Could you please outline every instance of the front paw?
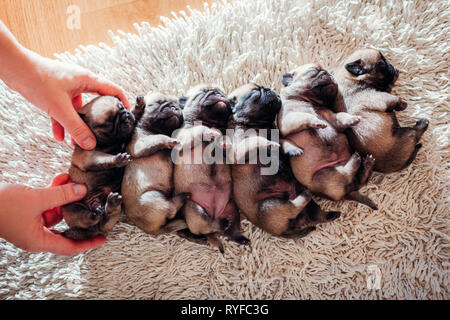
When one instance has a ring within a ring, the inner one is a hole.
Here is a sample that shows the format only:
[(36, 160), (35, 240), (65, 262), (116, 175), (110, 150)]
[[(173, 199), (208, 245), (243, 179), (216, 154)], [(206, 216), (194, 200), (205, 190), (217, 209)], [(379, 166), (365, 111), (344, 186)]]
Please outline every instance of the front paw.
[(303, 149), (296, 146), (290, 145), (287, 145), (283, 146), (283, 152), (290, 157), (297, 157), (303, 154), (304, 150)]
[(169, 149), (175, 148), (175, 147), (179, 146), (181, 142), (177, 139), (173, 139), (171, 137), (167, 143), (166, 142), (166, 147)]
[(127, 165), (132, 160), (131, 156), (127, 153), (121, 153), (117, 154), (115, 159), (115, 163), (117, 167), (123, 167)]
[(350, 116), (346, 119), (344, 119), (343, 124), (345, 126), (349, 127), (357, 125), (360, 121), (360, 118), (357, 116)]
[(121, 205), (122, 201), (122, 196), (118, 193), (112, 192), (108, 194), (107, 201), (107, 205), (111, 207), (116, 207)]
[(397, 111), (401, 111), (406, 109), (407, 107), (407, 103), (404, 101), (400, 99), (398, 103), (394, 106), (394, 110)]
[(325, 128), (329, 125), (326, 122), (318, 119), (316, 120), (314, 120), (309, 123), (309, 127), (311, 128), (318, 129)]

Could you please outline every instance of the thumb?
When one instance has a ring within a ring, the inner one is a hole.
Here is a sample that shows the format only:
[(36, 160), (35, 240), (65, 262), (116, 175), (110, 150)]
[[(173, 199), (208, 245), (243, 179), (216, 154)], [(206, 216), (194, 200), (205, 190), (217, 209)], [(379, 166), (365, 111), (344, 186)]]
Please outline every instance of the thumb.
[(87, 150), (90, 150), (94, 148), (96, 144), (96, 140), (94, 135), (84, 121), (80, 117), (76, 110), (74, 108), (71, 102), (68, 101), (66, 105), (58, 109), (59, 112), (54, 114), (53, 116), (57, 122), (58, 122), (65, 128), (80, 147)]
[(40, 207), (40, 211), (50, 209), (64, 205), (73, 202), (80, 200), (84, 197), (87, 191), (86, 185), (70, 183), (63, 185), (59, 186), (40, 189), (35, 189), (36, 195), (38, 198), (38, 202)]

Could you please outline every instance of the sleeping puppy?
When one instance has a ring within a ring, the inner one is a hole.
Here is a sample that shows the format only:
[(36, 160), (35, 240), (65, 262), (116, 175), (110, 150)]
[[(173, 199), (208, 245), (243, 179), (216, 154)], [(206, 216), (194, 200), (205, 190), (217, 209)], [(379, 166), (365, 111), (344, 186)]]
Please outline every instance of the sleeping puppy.
[(122, 211), (121, 207), (122, 199), (120, 192), (124, 168), (129, 162), (131, 158), (125, 151), (125, 147), (132, 135), (135, 125), (135, 119), (132, 113), (125, 109), (124, 105), (115, 97), (103, 96), (94, 99), (77, 111), (95, 136), (97, 141), (96, 149), (90, 151), (84, 150), (76, 146), (72, 156), (72, 161), (69, 171), (70, 181), (87, 185), (87, 195), (80, 201), (63, 206), (62, 211), (63, 216), (70, 229), (66, 230), (62, 235), (74, 239), (88, 239), (100, 234), (106, 235), (116, 224)]
[[(254, 84), (248, 84), (236, 90), (229, 96), (236, 104), (233, 114), (233, 125), (235, 132), (233, 146), (236, 156), (236, 164), (232, 165), (233, 188), (234, 198), (238, 207), (253, 224), (274, 235), (289, 237), (293, 236), (302, 237), (315, 229), (315, 225), (322, 222), (332, 221), (340, 216), (339, 212), (324, 212), (311, 198), (311, 193), (296, 181), (289, 167), (289, 159), (281, 157), (277, 174), (263, 175), (261, 170), (264, 165), (259, 161), (252, 161), (252, 153), (255, 157), (257, 149), (268, 148), (274, 150), (279, 146), (270, 135), (271, 129), (275, 129), (275, 119), (281, 107), (281, 100), (277, 94), (271, 90)], [(264, 129), (268, 131), (267, 140), (265, 132), (259, 129)]]
[(179, 142), (171, 137), (173, 131), (181, 127), (183, 123), (183, 116), (177, 98), (157, 93), (151, 93), (144, 96), (139, 96), (133, 111), (137, 124), (134, 134), (127, 148), (127, 152), (131, 155), (133, 161), (126, 167), (122, 185), (122, 194), (126, 217), (146, 233), (156, 234), (181, 230), (187, 227), (183, 220), (172, 220), (183, 205), (187, 196), (183, 194), (172, 197), (173, 187), (173, 163), (171, 159), (170, 150)]
[(371, 154), (376, 158), (374, 170), (386, 173), (398, 171), (408, 166), (414, 159), (421, 146), (418, 142), (428, 127), (428, 120), (422, 118), (412, 127), (400, 127), (394, 111), (400, 111), (406, 108), (407, 104), (398, 97), (389, 93), (398, 76), (398, 70), (391, 65), (379, 51), (371, 49), (363, 49), (355, 52), (345, 59), (335, 72), (335, 78), (339, 85), (340, 93), (336, 101), (335, 110), (339, 112), (347, 112), (360, 118), (360, 122), (351, 128), (348, 132), (349, 141), (352, 147), (363, 155)]
[[(183, 111), (185, 123), (182, 129), (178, 132), (177, 138), (180, 142), (181, 151), (175, 165), (174, 176), (175, 194), (187, 193), (191, 195), (182, 210), (186, 222), (189, 230), (178, 233), (190, 240), (201, 243), (209, 243), (219, 248), (223, 253), (223, 247), (220, 241), (214, 234), (223, 232), (236, 242), (246, 244), (250, 241), (240, 233), (240, 218), (235, 204), (232, 198), (232, 185), (230, 165), (226, 164), (223, 154), (230, 145), (222, 138), (232, 112), (230, 101), (220, 88), (209, 85), (201, 85), (191, 89), (188, 93)], [(205, 161), (205, 156), (214, 153), (222, 161)]]
[(337, 93), (337, 86), (330, 74), (315, 63), (298, 67), (293, 73), (285, 74), (282, 81), (286, 87), (282, 89), (281, 94), (283, 105), (278, 118), (278, 125), (283, 137), (282, 148), (290, 157), (292, 170), (297, 180), (315, 194), (334, 200), (348, 199), (360, 202), (376, 210), (376, 205), (368, 198), (357, 191), (370, 178), (374, 161), (373, 156), (367, 155), (363, 162), (357, 152), (352, 154), (346, 137), (343, 131), (355, 125), (360, 121), (359, 117), (344, 112), (334, 113), (331, 109)]

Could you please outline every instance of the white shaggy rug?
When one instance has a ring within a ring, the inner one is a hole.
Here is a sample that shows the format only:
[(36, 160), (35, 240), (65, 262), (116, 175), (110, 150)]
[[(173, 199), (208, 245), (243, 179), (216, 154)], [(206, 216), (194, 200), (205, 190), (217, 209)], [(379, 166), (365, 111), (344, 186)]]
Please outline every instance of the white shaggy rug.
[[(411, 125), (420, 117), (430, 118), (431, 124), (423, 139), (424, 146), (413, 164), (402, 172), (388, 175), (375, 174), (364, 190), (380, 207), (377, 212), (351, 202), (320, 202), (323, 206), (341, 211), (344, 215), (335, 222), (320, 226), (317, 231), (300, 240), (286, 240), (271, 236), (244, 221), (242, 232), (252, 240), (251, 250), (227, 241), (224, 256), (214, 249), (190, 243), (174, 235), (151, 237), (124, 221), (118, 224), (103, 247), (71, 258), (46, 254), (28, 254), (0, 240), (0, 299), (122, 298), (153, 299), (291, 299), (328, 298), (377, 299), (449, 299), (449, 63), (450, 10), (447, 1), (373, 1), (362, 4), (357, 1), (240, 0), (229, 3), (217, 3), (200, 12), (181, 13), (173, 19), (163, 19), (163, 27), (153, 28), (148, 24), (136, 25), (138, 35), (119, 33), (112, 35), (115, 43), (113, 49), (104, 45), (83, 47), (74, 56), (68, 53), (56, 56), (60, 60), (80, 64), (124, 87), (131, 101), (138, 94), (157, 89), (167, 93), (181, 95), (190, 87), (200, 82), (216, 82), (231, 90), (252, 80), (279, 90), (281, 74), (298, 65), (314, 61), (329, 67), (358, 47), (378, 48), (402, 71), (395, 92), (409, 102), (408, 110), (398, 113), (402, 124)], [(22, 98), (0, 84), (0, 181), (45, 187), (57, 173), (67, 171), (72, 147), (54, 141), (50, 134), (50, 121)]]

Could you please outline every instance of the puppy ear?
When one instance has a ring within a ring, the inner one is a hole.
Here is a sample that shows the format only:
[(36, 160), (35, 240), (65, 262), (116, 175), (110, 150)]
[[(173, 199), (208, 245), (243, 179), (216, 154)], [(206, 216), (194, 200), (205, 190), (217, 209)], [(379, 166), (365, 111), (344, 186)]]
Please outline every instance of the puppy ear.
[(143, 95), (139, 95), (136, 99), (136, 102), (133, 108), (132, 112), (135, 117), (136, 121), (138, 121), (141, 117), (144, 111), (146, 104), (145, 105), (145, 100)]
[(230, 105), (232, 110), (232, 112), (234, 112), (236, 108), (237, 97), (236, 96), (232, 96), (229, 100), (230, 101)]
[(358, 76), (363, 74), (368, 73), (368, 70), (363, 67), (361, 59), (359, 59), (355, 61), (347, 64), (345, 66), (346, 70), (354, 75)]
[(287, 87), (288, 86), (293, 82), (293, 74), (289, 73), (286, 73), (282, 75), (282, 79), (281, 81), (283, 85)]
[(187, 97), (183, 96), (179, 98), (179, 107), (183, 110), (185, 106), (188, 99)]

